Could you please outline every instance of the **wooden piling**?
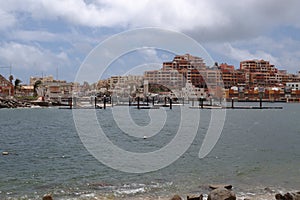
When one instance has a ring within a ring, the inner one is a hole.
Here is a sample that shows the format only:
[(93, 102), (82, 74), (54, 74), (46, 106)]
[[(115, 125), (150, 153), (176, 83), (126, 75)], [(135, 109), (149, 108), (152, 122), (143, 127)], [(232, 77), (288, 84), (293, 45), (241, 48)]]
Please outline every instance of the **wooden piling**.
[(106, 109), (106, 96), (104, 96), (103, 103), (103, 108)]
[(72, 109), (72, 98), (68, 98), (68, 100), (69, 108)]
[(262, 109), (262, 97), (260, 97), (260, 109)]

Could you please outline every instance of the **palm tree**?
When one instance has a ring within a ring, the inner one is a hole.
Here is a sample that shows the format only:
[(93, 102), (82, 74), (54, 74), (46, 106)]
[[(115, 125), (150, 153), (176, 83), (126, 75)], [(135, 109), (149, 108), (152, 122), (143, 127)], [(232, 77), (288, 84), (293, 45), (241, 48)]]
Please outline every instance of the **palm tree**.
[(34, 96), (37, 96), (37, 90), (40, 86), (42, 83), (42, 81), (41, 80), (37, 80), (34, 84)]
[(23, 82), (19, 79), (16, 79), (15, 82), (14, 89), (16, 94), (16, 90), (18, 89), (19, 91), (20, 87), (20, 83)]
[(10, 75), (9, 78), (10, 83), (12, 84), (13, 79), (14, 79), (13, 75)]

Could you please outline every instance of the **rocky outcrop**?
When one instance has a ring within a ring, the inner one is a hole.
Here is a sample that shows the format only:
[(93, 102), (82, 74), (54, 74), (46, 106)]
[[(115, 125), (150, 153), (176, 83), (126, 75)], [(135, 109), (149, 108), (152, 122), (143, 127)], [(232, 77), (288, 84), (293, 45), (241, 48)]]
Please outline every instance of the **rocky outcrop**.
[(218, 188), (213, 190), (209, 193), (208, 198), (208, 200), (236, 200), (236, 195), (231, 191), (225, 188)]
[(0, 97), (0, 108), (11, 108), (26, 107), (30, 107), (30, 104), (26, 102), (22, 102), (15, 99), (8, 98), (4, 98)]
[(300, 192), (296, 192), (298, 193), (287, 193), (283, 195), (279, 193), (275, 195), (276, 200), (300, 200)]

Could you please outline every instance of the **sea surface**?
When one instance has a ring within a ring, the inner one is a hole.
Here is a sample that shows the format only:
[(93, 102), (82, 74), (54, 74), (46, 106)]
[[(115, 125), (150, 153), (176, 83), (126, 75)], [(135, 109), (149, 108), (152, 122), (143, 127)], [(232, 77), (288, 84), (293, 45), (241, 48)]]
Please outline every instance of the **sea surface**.
[[(76, 130), (72, 110), (53, 108), (11, 109), (0, 109), (0, 199), (41, 199), (44, 194), (51, 194), (56, 199), (117, 199), (148, 198), (157, 199), (171, 196), (178, 193), (184, 196), (188, 194), (208, 193), (207, 184), (232, 184), (239, 195), (263, 194), (271, 190), (275, 192), (300, 190), (300, 104), (288, 104), (270, 103), (263, 106), (283, 106), (283, 109), (241, 110), (226, 110), (226, 119), (220, 138), (211, 152), (201, 160), (198, 156), (201, 145), (206, 134), (211, 117), (211, 110), (200, 110), (200, 116), (199, 127), (194, 141), (183, 155), (169, 166), (152, 172), (144, 173), (128, 173), (113, 169), (99, 162), (84, 146)], [(135, 123), (140, 126), (147, 126), (151, 121), (149, 111), (155, 118), (155, 112), (159, 113), (163, 110), (167, 117), (162, 130), (152, 137), (146, 139), (142, 137), (134, 137), (123, 133), (114, 120), (112, 109), (125, 109), (120, 107), (109, 108), (95, 111), (98, 120), (108, 138), (116, 145), (125, 150), (140, 153), (155, 151), (165, 146), (175, 137), (181, 120), (180, 109), (190, 110), (189, 106), (185, 105), (183, 107), (173, 106), (172, 110), (165, 108), (158, 110), (139, 110), (133, 107), (129, 109), (130, 116)], [(235, 105), (257, 105), (252, 103), (239, 103)], [(5, 150), (10, 155), (1, 155)]]

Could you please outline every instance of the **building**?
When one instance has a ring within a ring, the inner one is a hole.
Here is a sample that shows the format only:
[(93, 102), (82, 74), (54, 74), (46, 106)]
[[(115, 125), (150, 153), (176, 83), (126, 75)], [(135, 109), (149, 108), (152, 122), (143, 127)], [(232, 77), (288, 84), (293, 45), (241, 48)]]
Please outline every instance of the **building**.
[(7, 96), (13, 96), (14, 94), (14, 88), (13, 84), (0, 74), (0, 96), (4, 97)]
[(240, 70), (235, 70), (234, 66), (232, 65), (228, 65), (225, 63), (221, 63), (219, 67), (221, 71), (222, 75), (222, 78), (225, 90), (226, 89), (228, 89), (234, 86), (239, 87), (244, 87), (245, 85), (245, 75), (244, 71)]
[(286, 87), (287, 87), (293, 90), (300, 90), (300, 82), (288, 82), (287, 84), (286, 82)]
[(178, 90), (183, 89), (181, 88), (185, 86), (185, 79), (182, 74), (181, 74), (176, 70), (172, 69), (168, 69), (162, 68), (164, 69), (157, 70), (145, 71), (144, 76), (144, 80), (145, 80), (151, 85), (157, 85), (162, 86), (169, 89), (170, 90)]
[(34, 85), (36, 82), (37, 81), (39, 80), (44, 83), (45, 82), (53, 82), (54, 80), (53, 76), (51, 75), (47, 76), (39, 77), (30, 77), (30, 85)]
[(110, 91), (112, 95), (117, 96), (127, 97), (130, 96), (134, 96), (138, 93), (142, 93), (144, 92), (140, 89), (144, 87), (143, 86), (144, 81), (143, 76), (137, 75), (129, 75), (125, 76), (114, 76), (110, 77), (107, 81), (107, 85), (109, 86), (109, 91)]

